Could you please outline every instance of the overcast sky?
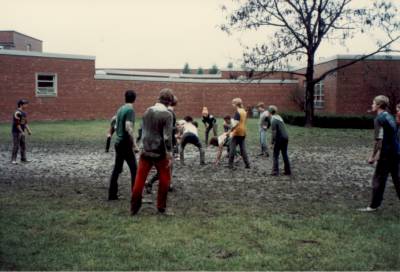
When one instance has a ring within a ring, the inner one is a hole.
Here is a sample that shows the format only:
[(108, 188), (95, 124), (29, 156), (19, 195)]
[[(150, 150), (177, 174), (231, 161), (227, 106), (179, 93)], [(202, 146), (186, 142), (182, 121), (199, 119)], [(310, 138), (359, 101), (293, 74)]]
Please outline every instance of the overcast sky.
[[(228, 0), (78, 0), (0, 0), (1, 7), (0, 26), (1, 30), (15, 30), (42, 40), (44, 44), (44, 52), (92, 55), (96, 56), (96, 67), (121, 68), (182, 68), (187, 61), (191, 68), (208, 68), (215, 63), (221, 68), (225, 68), (230, 61), (234, 62), (235, 66), (239, 66), (242, 49), (240, 42), (249, 43), (260, 36), (241, 34), (229, 36), (217, 27), (224, 22), (224, 16), (221, 8), (222, 4), (232, 2)], [(335, 54), (353, 54), (365, 52), (373, 48), (373, 44), (361, 38), (349, 44), (348, 49), (338, 46), (326, 45), (321, 49), (319, 57), (328, 57)]]

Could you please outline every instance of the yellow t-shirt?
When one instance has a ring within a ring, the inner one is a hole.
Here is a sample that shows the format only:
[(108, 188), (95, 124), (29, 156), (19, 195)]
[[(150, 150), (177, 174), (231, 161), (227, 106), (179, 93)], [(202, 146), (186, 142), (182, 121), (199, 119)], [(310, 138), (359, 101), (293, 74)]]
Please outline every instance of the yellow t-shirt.
[(238, 108), (238, 109), (234, 116), (234, 120), (240, 123), (233, 129), (232, 134), (234, 136), (246, 136), (246, 124), (247, 114), (245, 110), (241, 108)]

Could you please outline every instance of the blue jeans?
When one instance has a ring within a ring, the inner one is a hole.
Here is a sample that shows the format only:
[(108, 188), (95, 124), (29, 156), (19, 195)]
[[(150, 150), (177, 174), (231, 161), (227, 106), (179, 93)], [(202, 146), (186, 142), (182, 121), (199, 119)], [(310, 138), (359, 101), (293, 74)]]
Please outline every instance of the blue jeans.
[(263, 153), (268, 154), (267, 139), (267, 130), (262, 128), (259, 128), (259, 137), (261, 149), (261, 153)]

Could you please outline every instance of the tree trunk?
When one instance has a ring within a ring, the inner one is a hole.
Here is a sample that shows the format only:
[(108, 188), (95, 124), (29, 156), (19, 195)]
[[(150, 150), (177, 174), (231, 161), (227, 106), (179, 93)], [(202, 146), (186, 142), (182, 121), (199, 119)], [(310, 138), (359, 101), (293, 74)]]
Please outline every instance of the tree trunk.
[(305, 112), (305, 126), (308, 127), (312, 127), (313, 125), (314, 113), (314, 89), (315, 83), (313, 82), (314, 76), (314, 55), (309, 53), (308, 58), (307, 64), (306, 79), (306, 91)]

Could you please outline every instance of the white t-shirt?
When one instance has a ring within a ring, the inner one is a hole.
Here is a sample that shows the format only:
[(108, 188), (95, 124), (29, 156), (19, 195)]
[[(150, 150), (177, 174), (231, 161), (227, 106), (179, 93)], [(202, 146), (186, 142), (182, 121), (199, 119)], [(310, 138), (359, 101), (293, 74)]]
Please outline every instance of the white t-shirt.
[(189, 122), (185, 122), (185, 124), (183, 126), (182, 134), (189, 133), (196, 134), (194, 135), (198, 136), (198, 130), (193, 124)]

